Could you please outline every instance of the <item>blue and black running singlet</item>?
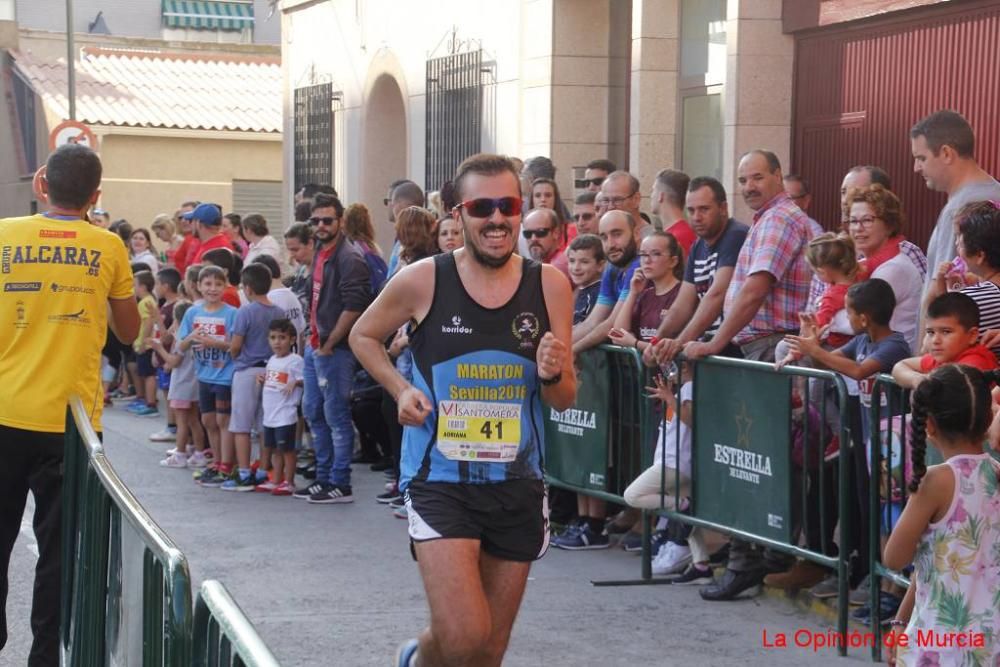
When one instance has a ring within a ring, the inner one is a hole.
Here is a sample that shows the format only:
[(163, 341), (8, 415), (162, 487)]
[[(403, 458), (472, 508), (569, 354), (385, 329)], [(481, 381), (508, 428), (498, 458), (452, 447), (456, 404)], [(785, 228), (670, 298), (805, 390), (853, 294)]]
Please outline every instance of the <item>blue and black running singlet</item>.
[(461, 282), (452, 252), (435, 256), (435, 284), (432, 305), (426, 317), (410, 334), (410, 348), (414, 356), (413, 384), (427, 396), (433, 409), (421, 427), (406, 427), (403, 434), (400, 488), (405, 490), (411, 480), (459, 483), (496, 483), (509, 479), (541, 479), (544, 436), (539, 382), (536, 373), (536, 349), (541, 338), (550, 328), (542, 290), (541, 265), (531, 260), (522, 260), (522, 275), (517, 291), (505, 305), (494, 309), (484, 307), (470, 297)]

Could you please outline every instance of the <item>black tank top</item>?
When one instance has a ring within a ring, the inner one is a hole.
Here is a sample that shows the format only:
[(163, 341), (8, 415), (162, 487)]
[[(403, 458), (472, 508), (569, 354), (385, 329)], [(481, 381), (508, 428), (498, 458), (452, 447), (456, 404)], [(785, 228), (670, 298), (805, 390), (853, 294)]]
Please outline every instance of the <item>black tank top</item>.
[(425, 319), (410, 333), (410, 349), (413, 355), (413, 384), (426, 394), (432, 405), (432, 411), (422, 427), (405, 427), (401, 465), (401, 486), (404, 490), (411, 479), (432, 482), (494, 483), (512, 479), (538, 479), (542, 477), (544, 431), (535, 359), (538, 343), (550, 327), (543, 294), (540, 263), (522, 259), (522, 273), (518, 289), (507, 303), (495, 309), (483, 307), (469, 295), (462, 284), (452, 252), (435, 256), (435, 283), (432, 305)]

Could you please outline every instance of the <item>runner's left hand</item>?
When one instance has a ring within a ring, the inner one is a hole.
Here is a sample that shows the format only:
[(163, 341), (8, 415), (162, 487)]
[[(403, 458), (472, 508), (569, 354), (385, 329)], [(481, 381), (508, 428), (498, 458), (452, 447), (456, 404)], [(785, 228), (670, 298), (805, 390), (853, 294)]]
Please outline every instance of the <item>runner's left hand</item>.
[(537, 349), (536, 359), (537, 373), (541, 379), (546, 380), (553, 378), (561, 372), (568, 352), (566, 345), (558, 339), (549, 330), (542, 338)]

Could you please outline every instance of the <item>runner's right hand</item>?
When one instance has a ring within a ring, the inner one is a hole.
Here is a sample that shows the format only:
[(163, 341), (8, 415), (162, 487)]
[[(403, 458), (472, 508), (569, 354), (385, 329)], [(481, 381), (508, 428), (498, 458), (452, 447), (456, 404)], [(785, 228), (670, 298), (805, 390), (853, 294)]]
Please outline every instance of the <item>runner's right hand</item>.
[(409, 386), (400, 393), (397, 400), (398, 408), (398, 420), (401, 425), (408, 426), (421, 426), (431, 411), (431, 405), (429, 401), (421, 391), (415, 387)]

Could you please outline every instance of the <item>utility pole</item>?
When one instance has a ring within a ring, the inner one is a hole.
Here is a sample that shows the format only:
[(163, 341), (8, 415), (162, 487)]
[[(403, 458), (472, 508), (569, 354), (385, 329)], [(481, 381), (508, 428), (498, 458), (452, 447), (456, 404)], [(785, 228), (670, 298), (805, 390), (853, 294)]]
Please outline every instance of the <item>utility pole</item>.
[(67, 66), (68, 88), (67, 92), (68, 100), (68, 114), (70, 120), (76, 120), (76, 105), (75, 94), (76, 90), (75, 73), (75, 55), (73, 21), (73, 0), (66, 0), (66, 26), (67, 48)]

